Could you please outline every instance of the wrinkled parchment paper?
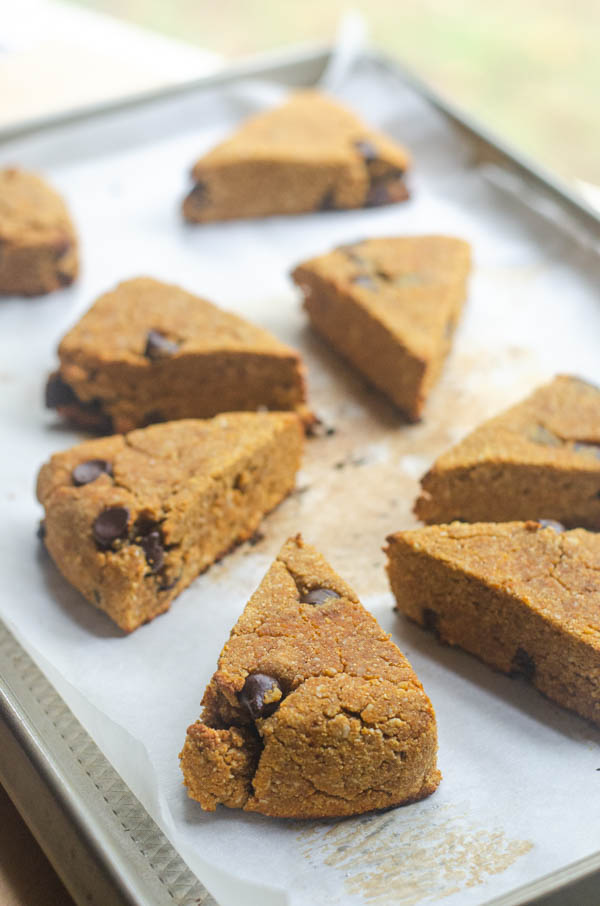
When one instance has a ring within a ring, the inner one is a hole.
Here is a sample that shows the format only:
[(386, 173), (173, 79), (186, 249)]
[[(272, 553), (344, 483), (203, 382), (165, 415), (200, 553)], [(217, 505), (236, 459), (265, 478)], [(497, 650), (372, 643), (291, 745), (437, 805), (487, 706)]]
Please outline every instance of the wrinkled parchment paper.
[[(596, 851), (600, 843), (600, 733), (520, 682), (498, 675), (465, 654), (444, 647), (394, 613), (381, 550), (387, 532), (414, 525), (411, 509), (420, 476), (436, 455), (475, 425), (560, 370), (600, 380), (598, 260), (522, 187), (492, 169), (478, 170), (470, 146), (422, 99), (385, 68), (361, 58), (351, 40), (325, 76), (325, 85), (371, 122), (407, 143), (415, 157), (410, 203), (378, 209), (191, 227), (183, 224), (178, 209), (192, 161), (252, 111), (281, 99), (285, 91), (275, 84), (241, 84), (98, 119), (13, 143), (0, 150), (0, 160), (41, 168), (67, 197), (82, 237), (83, 275), (74, 288), (35, 300), (9, 299), (0, 302), (1, 495), (2, 615), (194, 871), (222, 904), (403, 904), (478, 904)], [(62, 579), (34, 537), (41, 511), (33, 496), (34, 477), (44, 459), (82, 437), (62, 426), (42, 407), (42, 390), (58, 339), (99, 294), (121, 280), (142, 273), (175, 282), (261, 324), (301, 350), (309, 367), (311, 403), (335, 435), (310, 440), (296, 493), (263, 522), (264, 540), (243, 546), (203, 575), (175, 601), (171, 611), (126, 638)], [(299, 530), (326, 555), (411, 660), (438, 712), (442, 783), (437, 794), (421, 803), (381, 814), (339, 821), (276, 821), (223, 809), (208, 815), (185, 796), (177, 759), (188, 726), (199, 714), (199, 701), (230, 629), (285, 538)], [(473, 243), (475, 264), (469, 299), (450, 359), (420, 425), (409, 426), (306, 328), (298, 293), (286, 275), (297, 261), (359, 237), (447, 231)]]

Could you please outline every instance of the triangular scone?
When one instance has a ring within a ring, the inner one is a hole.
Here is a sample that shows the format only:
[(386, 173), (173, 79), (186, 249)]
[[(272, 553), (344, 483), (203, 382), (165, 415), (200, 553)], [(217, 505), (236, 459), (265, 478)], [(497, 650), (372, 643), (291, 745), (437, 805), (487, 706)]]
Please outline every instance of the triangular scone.
[(287, 542), (243, 612), (221, 654), (218, 667), (204, 695), (202, 719), (190, 726), (180, 758), (188, 793), (209, 811), (221, 804), (278, 817), (308, 818), (356, 814), (421, 799), (435, 791), (441, 777), (436, 767), (437, 736), (434, 711), (409, 663), (324, 558), (298, 536)]
[(436, 633), (441, 640), (463, 648), (504, 673), (522, 674), (548, 697), (600, 725), (600, 535), (581, 529), (563, 532), (557, 523), (544, 527), (538, 522), (455, 524), (401, 532), (388, 537), (388, 573), (398, 607), (406, 616)]
[(231, 136), (198, 160), (192, 171), (195, 186), (182, 204), (184, 215), (189, 221), (202, 222), (326, 210), (356, 208), (381, 205), (405, 200), (408, 196), (403, 176), (410, 163), (406, 150), (384, 135), (367, 127), (357, 116), (333, 100), (314, 91), (304, 91), (296, 94), (282, 106), (251, 117)]
[(385, 393), (413, 421), (420, 417), (427, 395), (438, 377), (449, 349), (466, 294), (466, 282), (470, 266), (470, 247), (463, 239), (432, 235), (411, 237), (371, 239), (339, 247), (330, 253), (302, 263), (293, 272), (292, 277), (305, 293), (305, 307), (313, 327), (376, 386)]
[(38, 477), (37, 494), (46, 511), (42, 532), (46, 547), (63, 575), (93, 604), (105, 611), (123, 630), (130, 631), (168, 609), (172, 600), (201, 572), (238, 543), (252, 536), (264, 515), (271, 510), (292, 490), (301, 455), (303, 436), (300, 420), (294, 413), (227, 413), (210, 420), (182, 420), (83, 443), (55, 455), (42, 468)]
[(306, 405), (304, 366), (298, 353), (265, 330), (178, 287), (145, 277), (128, 280), (100, 297), (92, 307), (65, 336), (59, 346), (60, 368), (47, 382), (47, 405), (81, 426), (94, 428), (104, 433), (123, 432), (155, 422), (186, 418), (206, 418), (225, 411), (255, 410), (262, 407), (272, 410), (295, 410), (308, 422), (312, 418)]
[(36, 174), (13, 167), (0, 170), (0, 295), (16, 295), (31, 296), (48, 293), (70, 285), (78, 274), (78, 241), (72, 221), (64, 201), (55, 190)]
[(499, 522), (532, 519), (554, 519), (568, 526), (600, 527), (600, 389), (575, 377), (559, 376), (519, 404), (481, 425), (462, 441), (441, 456), (421, 481), (422, 492), (415, 505), (415, 514), (426, 523), (450, 522), (454, 520)]

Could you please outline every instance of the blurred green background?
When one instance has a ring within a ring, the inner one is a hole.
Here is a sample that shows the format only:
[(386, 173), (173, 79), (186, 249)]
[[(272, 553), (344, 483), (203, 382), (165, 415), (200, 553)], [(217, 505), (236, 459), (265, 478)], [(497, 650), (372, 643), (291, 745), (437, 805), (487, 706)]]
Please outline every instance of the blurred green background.
[[(398, 0), (358, 0), (351, 6), (365, 15), (373, 42), (404, 62), (444, 94), (475, 115), (513, 143), (565, 177), (600, 182), (600, 0)], [(342, 14), (350, 7), (342, 0), (144, 0), (72, 0), (82, 5), (233, 57), (245, 55), (303, 41), (331, 39)]]

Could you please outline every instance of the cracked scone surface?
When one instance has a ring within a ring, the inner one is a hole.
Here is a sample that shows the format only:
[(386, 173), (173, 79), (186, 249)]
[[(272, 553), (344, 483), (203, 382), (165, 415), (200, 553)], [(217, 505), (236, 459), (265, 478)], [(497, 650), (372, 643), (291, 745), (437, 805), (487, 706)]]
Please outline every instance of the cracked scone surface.
[(600, 529), (600, 389), (576, 377), (560, 375), (515, 406), (479, 426), (463, 440), (442, 455), (421, 480), (422, 492), (415, 505), (415, 514), (426, 523), (445, 523), (458, 520), (469, 522), (553, 519), (566, 525)]
[[(277, 817), (303, 818), (350, 815), (418, 800), (434, 792), (441, 777), (436, 767), (437, 737), (434, 710), (410, 664), (323, 557), (298, 536), (286, 543), (237, 622), (219, 658), (218, 668), (204, 694), (202, 718), (190, 727), (180, 759), (189, 795), (210, 811), (220, 804)], [(243, 693), (256, 675), (273, 683), (258, 701), (263, 713), (249, 710)]]
[(377, 206), (407, 200), (408, 194), (403, 177), (410, 164), (408, 151), (388, 137), (364, 124), (355, 114), (332, 99), (315, 91), (301, 91), (277, 108), (255, 115), (243, 123), (236, 132), (197, 161), (192, 172), (195, 185), (183, 203), (183, 214), (191, 222), (201, 222), (304, 212)]
[(265, 330), (176, 286), (142, 276), (119, 284), (113, 291), (103, 294), (63, 338), (58, 349), (60, 366), (47, 385), (47, 404), (69, 420), (105, 433), (124, 432), (156, 422), (185, 418), (207, 418), (224, 411), (250, 411), (263, 407), (274, 411), (295, 410), (310, 422), (306, 399), (304, 366), (298, 353)]
[(295, 268), (291, 276), (305, 294), (304, 306), (313, 328), (412, 420), (420, 418), (429, 392), (437, 380), (452, 343), (452, 339), (466, 296), (466, 284), (470, 266), (470, 246), (463, 240), (451, 237), (430, 235), (366, 240), (342, 246), (329, 253), (302, 263)]
[(83, 443), (54, 456), (39, 470), (37, 495), (45, 510), (44, 543), (60, 571), (93, 604), (105, 611), (124, 631), (131, 631), (169, 608), (171, 601), (202, 571), (238, 543), (252, 536), (264, 515), (275, 507), (293, 488), (303, 445), (303, 433), (300, 421), (294, 413), (227, 413), (210, 420), (182, 420)]
[(548, 697), (600, 725), (600, 535), (581, 529), (560, 532), (560, 526), (544, 527), (538, 522), (518, 522), (498, 524), (483, 523), (434, 526), (395, 534), (388, 538), (388, 573), (399, 611), (437, 634), (440, 640), (467, 650), (502, 672), (523, 675)]
[(66, 206), (60, 195), (37, 174), (16, 168), (0, 169), (0, 295), (16, 295), (33, 296), (48, 293), (72, 284), (78, 272), (78, 254), (76, 234)]

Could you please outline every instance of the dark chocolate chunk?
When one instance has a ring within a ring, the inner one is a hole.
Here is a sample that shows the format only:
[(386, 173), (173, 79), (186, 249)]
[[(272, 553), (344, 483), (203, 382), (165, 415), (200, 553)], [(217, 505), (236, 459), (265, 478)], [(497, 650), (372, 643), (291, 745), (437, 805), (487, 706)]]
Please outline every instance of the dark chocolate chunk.
[(170, 340), (158, 331), (152, 329), (148, 331), (144, 355), (148, 358), (152, 360), (167, 358), (176, 354), (179, 348), (178, 344)]
[(209, 202), (208, 191), (206, 183), (200, 181), (193, 187), (189, 194), (188, 198), (193, 201), (194, 205), (201, 207), (206, 206)]
[(95, 481), (100, 475), (105, 474), (112, 476), (112, 465), (108, 461), (100, 459), (94, 459), (78, 464), (72, 471), (72, 481), (75, 486), (81, 486)]
[(370, 275), (366, 274), (359, 274), (351, 279), (351, 283), (352, 283), (367, 289), (376, 289), (377, 285), (374, 279)]
[(565, 526), (561, 523), (557, 521), (550, 519), (539, 519), (538, 521), (540, 526), (543, 528), (549, 528), (553, 529), (556, 533), (561, 533), (565, 531)]
[(158, 573), (164, 564), (164, 559), (165, 553), (161, 535), (159, 530), (153, 530), (141, 538), (139, 543), (145, 553), (146, 559), (153, 573)]
[(335, 193), (333, 189), (328, 189), (323, 196), (319, 204), (319, 211), (326, 211), (335, 210)]
[(306, 603), (314, 606), (318, 606), (324, 604), (331, 598), (340, 598), (339, 594), (333, 590), (325, 588), (315, 588), (302, 595), (300, 599), (302, 603)]
[(402, 171), (395, 171), (394, 173), (373, 181), (367, 193), (364, 203), (364, 207), (375, 207), (400, 202), (406, 200), (409, 196), (407, 188), (402, 179), (403, 174)]
[(125, 537), (127, 533), (130, 512), (127, 508), (119, 506), (114, 506), (103, 510), (96, 518), (93, 525), (93, 534), (98, 546), (102, 549), (109, 549), (114, 542)]
[(47, 408), (54, 408), (71, 405), (79, 402), (78, 398), (70, 386), (63, 380), (58, 372), (51, 374), (46, 385), (45, 394), (45, 404)]
[(281, 686), (276, 678), (261, 673), (249, 674), (239, 695), (239, 702), (248, 712), (253, 720), (270, 716), (279, 707), (281, 696), (275, 701), (264, 702), (266, 697), (271, 698), (270, 693), (277, 689), (283, 694)]
[(431, 608), (423, 608), (422, 613), (422, 619), (423, 627), (427, 630), (434, 633), (437, 636), (439, 636), (439, 614)]
[(511, 669), (511, 675), (520, 675), (530, 681), (534, 678), (536, 668), (534, 660), (524, 648), (518, 647), (516, 652), (512, 660)]
[(377, 150), (373, 144), (367, 140), (359, 140), (354, 142), (354, 146), (366, 163), (369, 164), (378, 160), (378, 154)]

